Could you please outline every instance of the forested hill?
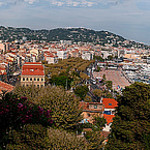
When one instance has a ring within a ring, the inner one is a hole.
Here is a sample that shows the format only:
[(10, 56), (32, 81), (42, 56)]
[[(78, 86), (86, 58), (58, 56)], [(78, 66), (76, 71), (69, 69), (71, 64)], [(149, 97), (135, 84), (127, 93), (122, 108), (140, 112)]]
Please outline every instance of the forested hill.
[(141, 43), (138, 43), (133, 41), (127, 40), (121, 36), (117, 35), (107, 31), (95, 31), (90, 29), (82, 28), (60, 28), (49, 30), (32, 30), (28, 28), (20, 28), (6, 27), (0, 26), (0, 40), (4, 40), (9, 41), (19, 40), (23, 38), (24, 37), (28, 39), (26, 40), (37, 40), (54, 41), (65, 40), (69, 40), (77, 42), (91, 42), (95, 44), (102, 44), (100, 45), (110, 44), (113, 46), (118, 47), (119, 45), (123, 47), (127, 47), (130, 48), (130, 47), (147, 49), (150, 48), (150, 46), (145, 45)]

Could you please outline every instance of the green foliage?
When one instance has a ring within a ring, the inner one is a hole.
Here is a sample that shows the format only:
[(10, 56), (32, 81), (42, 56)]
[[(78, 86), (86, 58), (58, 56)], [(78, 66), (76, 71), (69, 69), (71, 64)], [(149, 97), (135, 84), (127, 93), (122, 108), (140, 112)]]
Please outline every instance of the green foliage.
[(49, 145), (49, 150), (86, 150), (87, 148), (85, 140), (83, 137), (78, 137), (73, 133), (69, 133), (66, 131), (50, 128), (49, 130), (48, 128), (48, 134), (50, 146)]
[[(16, 90), (14, 92), (20, 96), (21, 95), (25, 93), (27, 92), (25, 91), (29, 91), (26, 96), (30, 98), (30, 101), (34, 103), (35, 104), (39, 105), (43, 108), (47, 110), (52, 110), (52, 117), (54, 121), (56, 127), (59, 128), (70, 129), (74, 129), (77, 123), (81, 120), (81, 115), (80, 117), (81, 111), (79, 108), (79, 100), (74, 98), (75, 97), (71, 94), (67, 92), (65, 92), (65, 90), (59, 87), (51, 86), (40, 88), (37, 93), (35, 87), (35, 93), (33, 93), (31, 92), (34, 92), (34, 87), (30, 88), (31, 87), (23, 87), (25, 88), (17, 87), (21, 90), (14, 89)], [(30, 93), (30, 91), (32, 94), (32, 97)], [(33, 96), (34, 94), (34, 98)]]
[(99, 117), (95, 116), (93, 120), (94, 120), (93, 124), (97, 127), (97, 130), (102, 130), (103, 127), (105, 127), (106, 121), (106, 119), (102, 118), (98, 116)]
[(150, 130), (150, 102), (149, 104), (150, 98), (150, 85), (145, 84), (141, 83), (135, 83), (130, 86), (125, 88), (125, 90), (123, 90), (122, 96), (119, 96), (117, 102), (118, 100), (118, 105), (116, 117), (114, 119), (112, 127), (112, 132), (107, 145), (107, 149), (110, 150), (115, 150), (113, 149), (119, 150), (121, 149), (126, 150), (131, 149), (148, 150), (150, 146), (148, 140), (149, 140)]
[(49, 146), (49, 139), (47, 133), (47, 128), (37, 124), (35, 125), (31, 125), (29, 124), (22, 127), (24, 128), (16, 130), (11, 130), (9, 133), (9, 141), (6, 147), (7, 150), (36, 150), (38, 149), (43, 150), (47, 150)]
[(54, 85), (63, 86), (65, 90), (66, 89), (70, 89), (71, 85), (71, 83), (73, 80), (73, 79), (69, 77), (64, 74), (61, 74), (57, 76), (52, 76), (51, 80), (50, 78), (50, 83)]
[(92, 98), (90, 96), (86, 95), (84, 98), (84, 101), (87, 102), (92, 102)]
[(94, 131), (96, 132), (91, 131), (93, 132), (89, 131), (87, 132), (86, 132), (85, 136), (86, 140), (87, 138), (88, 150), (102, 150), (102, 149), (104, 146), (102, 143), (104, 139), (103, 138), (102, 136), (101, 138), (101, 132), (99, 131)]
[(87, 86), (85, 85), (81, 86), (83, 85), (79, 86), (78, 86), (74, 89), (74, 93), (82, 99), (80, 100), (83, 100), (87, 94), (89, 90)]
[(30, 101), (34, 99), (36, 97), (37, 97), (40, 90), (39, 88), (35, 87), (33, 86), (35, 85), (27, 86), (29, 87), (25, 87), (18, 85), (14, 88), (13, 93), (19, 97), (28, 97), (26, 98)]
[(0, 101), (0, 147), (5, 147), (6, 144), (8, 139), (7, 131), (8, 133), (10, 129), (16, 129), (21, 127), (26, 124), (31, 123), (36, 124), (38, 123), (43, 125), (44, 126), (51, 126), (53, 121), (52, 122), (51, 115), (51, 111), (47, 110), (45, 110), (41, 107), (37, 105), (33, 104), (28, 101), (26, 97), (21, 97), (17, 98), (16, 95), (15, 95), (8, 93), (5, 95), (3, 95)]
[(102, 81), (105, 82), (106, 80), (106, 75), (104, 73), (103, 76)]
[(68, 150), (72, 149), (81, 150), (85, 150), (87, 149), (87, 145), (85, 139), (82, 137), (77, 137), (74, 133), (70, 133), (66, 131), (62, 130), (55, 129), (51, 128), (46, 128), (42, 126), (37, 124), (37, 125), (28, 124), (21, 129), (15, 130), (11, 130), (9, 133), (9, 141), (6, 147), (7, 150), (38, 150), (36, 149), (45, 150)]
[(103, 91), (99, 89), (95, 89), (94, 88), (93, 93), (95, 96), (100, 98), (103, 94)]
[(72, 83), (77, 84), (81, 82), (81, 81), (85, 82), (84, 81), (89, 78), (84, 72), (88, 66), (92, 63), (94, 63), (91, 59), (91, 61), (84, 60), (80, 58), (68, 58), (70, 59), (59, 60), (58, 64), (45, 64), (46, 68), (45, 66), (46, 83), (48, 84), (50, 83), (52, 84), (64, 86), (66, 89), (66, 82), (67, 84), (68, 90), (72, 84)]
[(104, 62), (104, 59), (100, 56), (95, 56), (94, 54), (93, 59), (100, 61), (100, 62)]
[(108, 90), (112, 89), (112, 81), (106, 81), (106, 85), (107, 89), (110, 89)]
[(97, 68), (95, 70), (96, 72), (100, 72), (101, 70), (101, 69), (98, 65)]

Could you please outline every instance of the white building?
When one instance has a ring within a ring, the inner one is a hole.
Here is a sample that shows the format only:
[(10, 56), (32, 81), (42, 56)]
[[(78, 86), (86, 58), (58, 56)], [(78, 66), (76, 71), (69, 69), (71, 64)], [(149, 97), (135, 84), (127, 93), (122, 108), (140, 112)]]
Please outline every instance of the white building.
[(53, 64), (58, 63), (58, 56), (51, 55), (46, 57), (46, 62), (47, 60), (48, 64)]
[(59, 50), (58, 52), (57, 50), (57, 55), (59, 59), (67, 59), (67, 51), (65, 50)]
[(88, 51), (83, 51), (82, 54), (82, 59), (87, 60), (92, 60), (93, 58), (93, 54)]

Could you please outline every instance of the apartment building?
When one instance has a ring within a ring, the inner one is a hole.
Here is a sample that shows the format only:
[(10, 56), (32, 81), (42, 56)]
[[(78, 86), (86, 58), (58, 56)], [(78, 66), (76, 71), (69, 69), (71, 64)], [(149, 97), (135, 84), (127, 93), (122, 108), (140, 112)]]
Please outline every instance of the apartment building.
[(33, 85), (37, 87), (41, 87), (45, 86), (45, 78), (44, 69), (43, 65), (39, 62), (27, 62), (23, 65), (22, 69), (21, 80), (21, 85), (24, 86), (28, 86), (33, 84)]

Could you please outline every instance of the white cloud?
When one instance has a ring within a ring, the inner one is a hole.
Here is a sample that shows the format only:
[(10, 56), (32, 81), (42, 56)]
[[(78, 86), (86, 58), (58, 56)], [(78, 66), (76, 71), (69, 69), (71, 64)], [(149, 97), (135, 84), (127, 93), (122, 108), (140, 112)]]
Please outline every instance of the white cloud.
[(80, 7), (91, 7), (95, 5), (96, 6), (101, 5), (105, 5), (105, 6), (107, 5), (112, 6), (110, 5), (115, 5), (128, 1), (132, 1), (132, 0), (0, 0), (0, 6), (5, 5), (14, 5), (20, 3), (25, 3), (32, 4), (36, 2), (41, 2), (43, 3), (44, 1), (46, 2), (50, 2), (51, 5), (60, 6), (68, 6), (68, 7), (70, 6), (75, 7), (79, 6)]
[[(123, 3), (127, 1), (130, 1), (128, 0), (46, 0), (49, 1), (52, 5), (61, 6), (70, 6), (77, 7), (75, 6), (84, 7), (91, 7), (95, 5), (96, 6), (101, 5), (108, 6), (112, 6), (117, 5)], [(131, 1), (133, 0), (129, 0)]]
[(0, 0), (0, 6), (5, 5), (15, 5), (19, 3), (24, 3), (33, 4), (35, 2), (41, 1), (39, 0)]
[(4, 5), (3, 4), (3, 2), (0, 2), (0, 6)]
[(52, 5), (61, 6), (65, 3), (60, 1), (55, 1), (55, 0), (51, 2)]
[(52, 5), (61, 6), (67, 6), (78, 7), (76, 6), (85, 7), (90, 7), (97, 3), (96, 1), (88, 0), (49, 0)]
[(28, 2), (29, 4), (33, 4), (35, 2), (39, 0), (24, 0), (24, 2)]

